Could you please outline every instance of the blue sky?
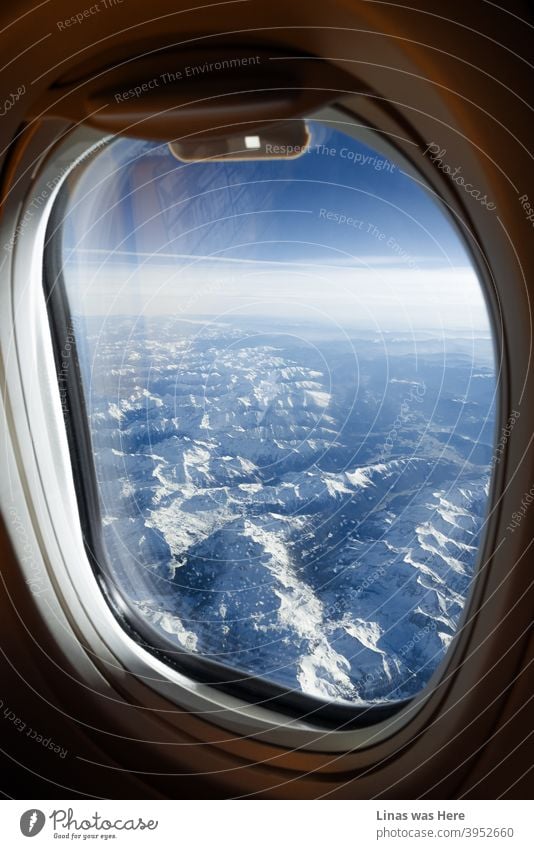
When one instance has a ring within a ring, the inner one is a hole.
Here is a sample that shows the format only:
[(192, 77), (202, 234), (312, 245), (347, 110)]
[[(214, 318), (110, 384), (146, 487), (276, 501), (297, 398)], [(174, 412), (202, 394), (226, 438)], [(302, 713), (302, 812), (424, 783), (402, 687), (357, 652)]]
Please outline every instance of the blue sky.
[(350, 315), (363, 321), (439, 326), (487, 326), (484, 304), (479, 286), (462, 243), (443, 210), (421, 186), (393, 162), (337, 130), (313, 122), (308, 153), (294, 160), (223, 162), (185, 164), (178, 162), (164, 145), (121, 139), (96, 156), (75, 185), (65, 228), (64, 252), (71, 295), (83, 312), (127, 312), (134, 309), (168, 313), (217, 314), (235, 308), (255, 314), (283, 315), (309, 309), (347, 321)]

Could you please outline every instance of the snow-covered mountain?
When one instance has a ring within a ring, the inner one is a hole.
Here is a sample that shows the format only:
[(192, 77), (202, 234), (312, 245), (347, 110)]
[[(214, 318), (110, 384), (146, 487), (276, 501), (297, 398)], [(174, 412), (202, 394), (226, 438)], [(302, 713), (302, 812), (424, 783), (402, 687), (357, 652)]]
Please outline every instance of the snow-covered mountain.
[(149, 623), (181, 648), (320, 697), (366, 703), (408, 696), (418, 691), (436, 668), (457, 629), (473, 575), (487, 503), (493, 435), (494, 368), (487, 340), (420, 334), (418, 338), (357, 332), (349, 339), (330, 339), (314, 328), (289, 326), (274, 331), (257, 319), (236, 324), (164, 318), (139, 321), (117, 318), (86, 320), (88, 344), (80, 353), (86, 386), (106, 546), (115, 581)]

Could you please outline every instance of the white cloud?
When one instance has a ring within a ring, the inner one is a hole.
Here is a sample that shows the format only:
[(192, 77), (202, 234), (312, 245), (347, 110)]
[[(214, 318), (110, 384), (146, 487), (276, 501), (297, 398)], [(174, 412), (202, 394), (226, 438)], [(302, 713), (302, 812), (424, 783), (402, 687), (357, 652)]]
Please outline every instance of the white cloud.
[(143, 265), (103, 261), (65, 266), (65, 272), (73, 311), (89, 314), (175, 314), (183, 317), (240, 314), (383, 329), (414, 328), (437, 329), (488, 329), (488, 319), (481, 287), (471, 267), (419, 267), (414, 269), (376, 262), (369, 256), (369, 266), (342, 267), (315, 263), (272, 263), (182, 257), (179, 264), (147, 262)]

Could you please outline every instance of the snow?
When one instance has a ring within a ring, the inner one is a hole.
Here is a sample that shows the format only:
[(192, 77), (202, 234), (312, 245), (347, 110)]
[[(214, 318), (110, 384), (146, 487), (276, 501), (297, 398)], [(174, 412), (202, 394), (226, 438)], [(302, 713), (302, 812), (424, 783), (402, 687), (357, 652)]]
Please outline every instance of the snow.
[[(409, 431), (399, 430), (391, 457), (381, 450), (410, 385), (423, 385), (420, 357), (417, 373), (408, 371), (405, 356), (389, 356), (390, 377), (376, 390), (363, 357), (356, 386), (352, 365), (334, 348), (327, 362), (298, 346), (284, 348), (212, 323), (184, 342), (170, 320), (152, 338), (136, 337), (125, 352), (123, 330), (100, 346), (94, 381), (91, 421), (102, 499), (103, 531), (117, 583), (129, 594), (148, 623), (183, 649), (218, 658), (247, 672), (268, 676), (279, 683), (324, 698), (363, 703), (410, 696), (424, 685), (452, 639), (471, 586), (488, 491), (488, 468), (467, 459), (446, 443), (451, 435), (463, 436), (455, 419), (448, 425), (446, 404), (437, 423), (429, 420), (423, 403), (414, 405)], [(474, 445), (472, 412), (457, 412), (465, 417), (465, 442)], [(425, 378), (425, 401), (432, 405), (432, 362)], [(447, 395), (446, 403), (461, 396), (470, 401), (466, 383)], [(131, 364), (125, 374), (123, 359)]]

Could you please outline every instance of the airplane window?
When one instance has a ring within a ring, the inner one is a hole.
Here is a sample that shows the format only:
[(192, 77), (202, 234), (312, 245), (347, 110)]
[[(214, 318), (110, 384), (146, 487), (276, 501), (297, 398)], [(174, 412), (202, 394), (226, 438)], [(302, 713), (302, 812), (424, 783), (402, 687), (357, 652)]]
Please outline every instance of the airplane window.
[[(473, 263), (442, 205), (398, 164), (326, 122), (309, 121), (309, 142), (291, 158), (272, 157), (184, 161), (167, 144), (116, 138), (80, 162), (63, 185), (52, 240), (60, 260), (48, 287), (62, 405), (67, 423), (82, 521), (95, 569), (111, 604), (131, 631), (174, 663), (231, 670), (230, 680), (257, 681), (333, 703), (379, 706), (414, 696), (428, 683), (459, 627), (474, 576), (488, 508), (494, 436), (497, 383), (491, 322)], [(251, 154), (262, 142), (257, 135), (243, 145)], [(57, 314), (67, 315), (60, 334)]]

